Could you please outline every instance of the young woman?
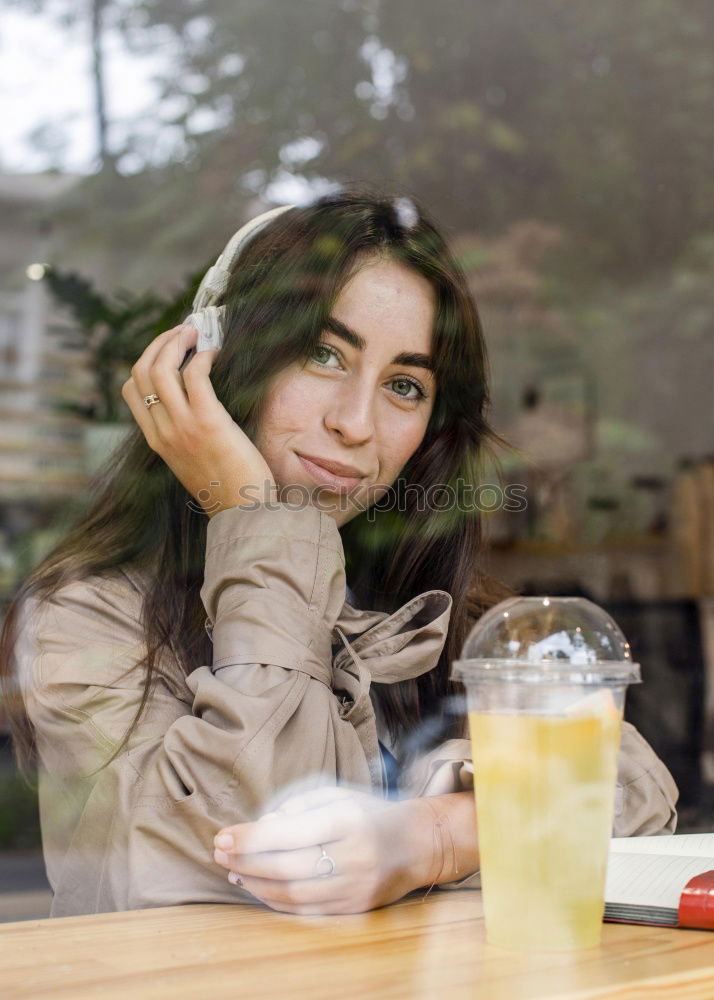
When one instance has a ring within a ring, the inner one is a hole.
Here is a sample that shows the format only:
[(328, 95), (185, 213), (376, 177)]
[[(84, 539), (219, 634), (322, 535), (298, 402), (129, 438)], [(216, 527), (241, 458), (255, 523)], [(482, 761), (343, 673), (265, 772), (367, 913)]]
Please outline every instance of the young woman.
[[(44, 855), (58, 915), (203, 901), (262, 901), (274, 909), (304, 913), (355, 912), (388, 903), (423, 885), (474, 884), (478, 852), (463, 716), (454, 706), (448, 671), (476, 617), (501, 596), (479, 570), (479, 517), (461, 487), (478, 483), (479, 459), (494, 436), (488, 425), (485, 350), (477, 312), (462, 273), (437, 228), (410, 202), (346, 193), (271, 214), (241, 233), (207, 275), (190, 322), (159, 336), (136, 363), (122, 393), (139, 426), (122, 459), (107, 474), (90, 512), (29, 579), (5, 622), (3, 672), (18, 754), (26, 766), (37, 759)], [(615, 828), (620, 835), (672, 830), (676, 791), (668, 773), (636, 731), (624, 726)]]

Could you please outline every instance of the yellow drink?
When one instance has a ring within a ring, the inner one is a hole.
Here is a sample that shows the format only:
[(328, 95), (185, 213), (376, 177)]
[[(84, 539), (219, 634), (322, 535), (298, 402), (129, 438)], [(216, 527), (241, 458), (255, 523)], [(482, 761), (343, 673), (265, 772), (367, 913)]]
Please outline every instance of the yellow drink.
[(475, 776), (475, 792), (487, 941), (491, 944), (518, 950), (565, 950), (597, 946), (600, 940), (604, 901), (604, 886), (613, 813), (621, 714), (612, 701), (607, 709), (591, 715), (549, 716), (473, 712), (469, 714)]

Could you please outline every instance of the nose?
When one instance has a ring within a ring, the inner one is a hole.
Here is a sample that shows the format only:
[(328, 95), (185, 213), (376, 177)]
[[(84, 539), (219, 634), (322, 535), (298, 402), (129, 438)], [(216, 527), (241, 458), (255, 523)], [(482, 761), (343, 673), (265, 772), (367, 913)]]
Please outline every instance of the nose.
[(346, 380), (335, 386), (335, 392), (325, 413), (324, 423), (331, 435), (338, 437), (343, 444), (350, 445), (362, 444), (371, 440), (375, 432), (374, 412), (375, 398), (373, 389), (366, 382), (356, 379), (351, 384)]

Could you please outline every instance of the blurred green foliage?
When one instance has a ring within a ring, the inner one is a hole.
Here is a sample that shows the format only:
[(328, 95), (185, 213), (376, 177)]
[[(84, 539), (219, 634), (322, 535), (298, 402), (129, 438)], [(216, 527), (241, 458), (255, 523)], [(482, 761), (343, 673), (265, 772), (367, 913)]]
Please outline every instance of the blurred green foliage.
[(189, 276), (182, 287), (169, 299), (150, 292), (138, 294), (122, 290), (110, 296), (99, 292), (91, 281), (74, 272), (66, 272), (48, 266), (44, 278), (56, 301), (68, 309), (75, 322), (74, 333), (87, 353), (88, 367), (94, 378), (94, 390), (88, 402), (64, 401), (57, 406), (66, 412), (77, 413), (89, 419), (110, 423), (118, 421), (122, 412), (120, 405), (120, 382), (127, 377), (128, 370), (152, 340), (162, 332), (179, 324), (190, 310), (190, 306), (203, 274), (203, 269)]
[[(100, 0), (105, 30), (120, 31), (131, 50), (156, 55), (160, 90), (152, 112), (116, 131), (110, 169), (69, 194), (59, 218), (74, 231), (78, 255), (110, 242), (115, 268), (134, 288), (173, 279), (174, 270), (210, 256), (250, 210), (245, 203), (271, 190), (271, 182), (297, 176), (320, 182), (359, 180), (398, 187), (421, 198), (439, 220), (458, 232), (497, 235), (518, 219), (533, 218), (562, 227), (574, 241), (562, 264), (574, 279), (604, 276), (626, 282), (675, 261), (700, 234), (712, 231), (714, 200), (707, 155), (714, 139), (710, 100), (714, 82), (714, 7), (709, 0), (497, 0), (339, 0)], [(90, 17), (64, 0), (1, 0), (74, 17)]]

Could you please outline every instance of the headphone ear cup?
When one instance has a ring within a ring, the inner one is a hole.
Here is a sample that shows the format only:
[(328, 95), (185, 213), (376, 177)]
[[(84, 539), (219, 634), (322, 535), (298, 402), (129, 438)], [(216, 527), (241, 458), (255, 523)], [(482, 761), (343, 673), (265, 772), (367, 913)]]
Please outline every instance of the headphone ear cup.
[(184, 320), (185, 324), (195, 325), (199, 333), (195, 350), (196, 352), (209, 349), (217, 349), (221, 347), (223, 342), (223, 321), (225, 314), (225, 306), (207, 306), (194, 312)]

